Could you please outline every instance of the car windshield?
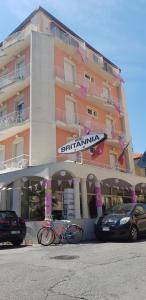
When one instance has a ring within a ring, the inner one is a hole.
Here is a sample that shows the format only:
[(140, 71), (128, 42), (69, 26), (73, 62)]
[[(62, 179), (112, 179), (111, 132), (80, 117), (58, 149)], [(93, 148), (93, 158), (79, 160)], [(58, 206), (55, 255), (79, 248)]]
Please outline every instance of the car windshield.
[(12, 211), (0, 211), (0, 219), (13, 218), (17, 217), (16, 216), (16, 214)]
[(108, 209), (106, 213), (109, 214), (124, 214), (129, 215), (132, 210), (133, 210), (134, 206), (132, 203), (127, 203), (129, 204), (122, 204), (111, 207), (113, 208)]

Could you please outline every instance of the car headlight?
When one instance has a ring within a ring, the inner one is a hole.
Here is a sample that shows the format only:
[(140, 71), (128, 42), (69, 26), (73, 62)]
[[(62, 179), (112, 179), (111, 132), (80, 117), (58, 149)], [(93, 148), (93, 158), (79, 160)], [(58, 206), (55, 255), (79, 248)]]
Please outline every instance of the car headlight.
[(127, 223), (130, 219), (130, 217), (125, 217), (120, 220), (120, 225), (123, 225)]

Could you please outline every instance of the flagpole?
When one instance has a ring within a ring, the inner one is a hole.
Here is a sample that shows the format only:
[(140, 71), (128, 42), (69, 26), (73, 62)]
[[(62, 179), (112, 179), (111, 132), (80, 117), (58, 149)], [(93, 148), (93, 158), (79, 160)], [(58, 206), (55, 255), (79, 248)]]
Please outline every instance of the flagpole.
[[(78, 152), (80, 153), (80, 161), (82, 165), (83, 163), (83, 156), (82, 151)], [(78, 127), (79, 125), (78, 129), (79, 139), (81, 136), (81, 127), (79, 122)]]

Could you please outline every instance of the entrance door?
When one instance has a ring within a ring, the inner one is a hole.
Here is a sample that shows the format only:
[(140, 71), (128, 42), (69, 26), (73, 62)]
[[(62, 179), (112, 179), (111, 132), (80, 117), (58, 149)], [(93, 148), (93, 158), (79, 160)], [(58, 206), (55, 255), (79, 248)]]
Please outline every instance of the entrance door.
[(22, 100), (23, 101), (19, 101), (17, 104), (16, 110), (17, 114), (17, 121), (20, 122), (24, 121), (25, 120), (24, 111), (24, 101)]
[(110, 164), (111, 168), (115, 169), (117, 164), (117, 156), (114, 154), (110, 154)]
[(106, 130), (108, 137), (108, 138), (112, 138), (113, 126), (113, 120), (112, 120), (108, 118), (106, 120)]
[(16, 75), (17, 79), (23, 79), (25, 75), (25, 64), (24, 60), (21, 61), (16, 64)]
[(65, 80), (70, 82), (74, 82), (75, 80), (75, 73), (74, 66), (70, 63), (66, 61), (64, 61), (64, 66)]
[(14, 147), (15, 147), (14, 150), (15, 163), (16, 162), (20, 162), (23, 158), (23, 141), (19, 141), (21, 142), (16, 143)]
[(74, 124), (76, 123), (75, 110), (75, 104), (74, 102), (67, 99), (66, 99), (65, 103), (66, 109), (66, 123), (69, 124)]

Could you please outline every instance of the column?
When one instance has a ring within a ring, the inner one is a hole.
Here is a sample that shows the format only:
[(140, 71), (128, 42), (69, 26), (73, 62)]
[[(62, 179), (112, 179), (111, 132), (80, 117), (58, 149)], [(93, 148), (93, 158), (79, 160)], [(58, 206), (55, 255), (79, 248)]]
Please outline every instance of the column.
[(0, 197), (0, 209), (5, 210), (6, 208), (6, 189), (5, 191), (4, 187), (2, 187), (0, 193), (1, 194)]
[(96, 200), (96, 205), (97, 209), (98, 217), (102, 216), (102, 195), (101, 191), (100, 182), (98, 182), (100, 181), (96, 182), (95, 186)]
[(51, 183), (51, 179), (45, 179), (45, 220), (49, 220), (47, 219), (51, 216), (52, 212), (52, 196)]
[(20, 180), (19, 179), (17, 180), (13, 183), (13, 194), (12, 205), (12, 209), (16, 212), (18, 216), (21, 216), (21, 190), (22, 184)]
[(75, 213), (75, 217), (76, 219), (80, 219), (81, 218), (80, 211), (80, 192), (79, 187), (80, 179), (78, 178), (74, 178), (74, 201)]
[(131, 189), (131, 201), (132, 203), (136, 203), (137, 201), (137, 197), (135, 191), (135, 186), (132, 186)]
[(87, 191), (86, 178), (82, 178), (81, 181), (81, 192), (82, 204), (83, 214), (83, 218), (87, 218), (89, 217), (88, 210), (87, 194)]

